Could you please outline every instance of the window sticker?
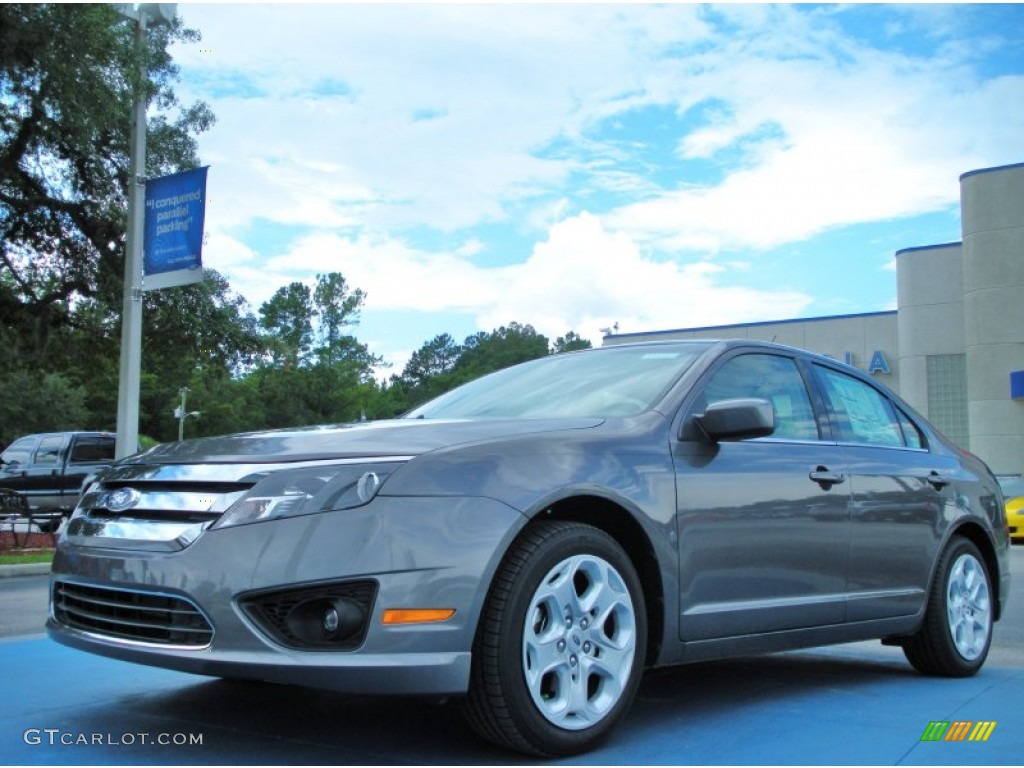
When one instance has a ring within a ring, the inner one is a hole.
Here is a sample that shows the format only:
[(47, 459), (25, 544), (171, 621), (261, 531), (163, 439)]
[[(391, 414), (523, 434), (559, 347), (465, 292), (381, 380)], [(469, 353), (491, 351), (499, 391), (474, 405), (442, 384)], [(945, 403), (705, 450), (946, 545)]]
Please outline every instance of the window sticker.
[(844, 431), (849, 431), (849, 436), (859, 441), (880, 445), (899, 446), (903, 444), (902, 436), (884, 400), (872, 389), (855, 380), (840, 376), (828, 371), (829, 386), (834, 399), (833, 406), (849, 420)]

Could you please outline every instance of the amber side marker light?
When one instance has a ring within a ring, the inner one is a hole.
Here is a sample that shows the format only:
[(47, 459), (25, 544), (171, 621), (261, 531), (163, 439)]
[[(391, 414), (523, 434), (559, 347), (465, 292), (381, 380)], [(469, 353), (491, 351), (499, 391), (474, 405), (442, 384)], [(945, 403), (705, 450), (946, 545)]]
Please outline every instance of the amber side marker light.
[(383, 612), (381, 621), (385, 625), (392, 625), (441, 622), (448, 620), (456, 613), (455, 609), (388, 609)]

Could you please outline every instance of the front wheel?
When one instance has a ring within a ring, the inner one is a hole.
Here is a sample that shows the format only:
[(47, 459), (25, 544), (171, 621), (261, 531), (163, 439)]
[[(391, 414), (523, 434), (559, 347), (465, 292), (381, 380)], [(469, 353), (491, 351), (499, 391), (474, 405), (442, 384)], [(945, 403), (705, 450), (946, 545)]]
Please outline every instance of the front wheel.
[(903, 646), (904, 653), (913, 666), (922, 673), (950, 677), (965, 677), (975, 674), (984, 663), (990, 647), (993, 627), (993, 605), (988, 572), (978, 548), (970, 541), (961, 537), (954, 537), (943, 552), (930, 593), (923, 625)]
[(639, 685), (647, 639), (644, 597), (636, 571), (623, 549), (609, 535), (589, 525), (560, 521), (544, 521), (530, 526), (514, 543), (496, 577), (484, 609), (474, 645), (470, 689), (463, 708), (469, 723), (483, 736), (497, 745), (538, 756), (570, 755), (590, 750), (609, 734), (628, 709)]

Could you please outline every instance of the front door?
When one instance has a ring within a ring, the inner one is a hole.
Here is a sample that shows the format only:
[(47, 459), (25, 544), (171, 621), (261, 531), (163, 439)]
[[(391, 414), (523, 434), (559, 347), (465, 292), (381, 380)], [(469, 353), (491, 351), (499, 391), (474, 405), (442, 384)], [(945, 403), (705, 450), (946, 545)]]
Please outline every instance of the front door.
[(42, 435), (30, 464), (23, 468), (24, 476), (21, 491), (28, 499), (29, 505), (34, 509), (60, 508), (62, 501), (62, 494), (63, 449), (67, 438), (64, 434)]
[[(820, 439), (818, 422), (803, 373), (794, 358), (781, 354), (742, 352), (726, 360), (707, 377), (687, 417), (682, 438), (674, 447), (677, 488), (678, 542), (680, 557), (680, 632), (683, 640), (701, 640), (840, 623), (845, 619), (845, 596), (850, 539), (850, 486), (842, 453), (834, 443)], [(771, 437), (714, 443), (701, 436), (690, 418), (715, 401), (748, 397), (764, 398), (773, 404), (777, 428)]]

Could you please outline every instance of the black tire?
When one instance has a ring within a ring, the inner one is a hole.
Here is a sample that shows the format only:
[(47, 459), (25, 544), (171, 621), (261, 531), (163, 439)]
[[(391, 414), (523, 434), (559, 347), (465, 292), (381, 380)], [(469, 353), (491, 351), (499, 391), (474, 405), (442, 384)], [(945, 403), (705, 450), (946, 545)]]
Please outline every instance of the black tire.
[(951, 539), (941, 557), (929, 595), (924, 620), (921, 629), (902, 645), (906, 657), (919, 672), (930, 675), (949, 677), (966, 677), (975, 674), (984, 664), (991, 644), (994, 606), (989, 573), (984, 560), (976, 545), (964, 538), (958, 536)]
[(499, 746), (540, 757), (573, 755), (590, 750), (607, 737), (628, 710), (636, 694), (644, 664), (647, 630), (644, 596), (635, 568), (626, 553), (609, 535), (586, 524), (561, 521), (542, 521), (529, 526), (511, 547), (491, 586), (474, 642), (470, 689), (462, 704), (465, 718), (480, 735)]

